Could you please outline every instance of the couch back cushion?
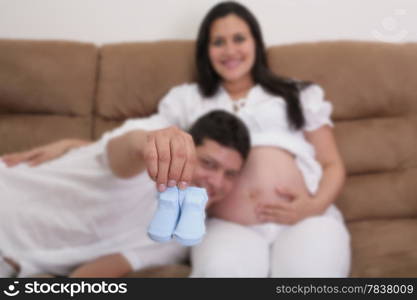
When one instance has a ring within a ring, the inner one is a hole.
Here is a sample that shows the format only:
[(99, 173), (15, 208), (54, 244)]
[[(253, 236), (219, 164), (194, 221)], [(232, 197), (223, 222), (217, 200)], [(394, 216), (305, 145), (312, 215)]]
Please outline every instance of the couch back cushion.
[(91, 139), (91, 116), (96, 79), (97, 59), (97, 48), (92, 44), (73, 42), (13, 40), (0, 40), (0, 140), (0, 153), (25, 149), (64, 137), (77, 137)]
[(160, 42), (146, 42), (111, 44), (102, 47), (100, 53), (100, 66), (98, 92), (96, 102), (96, 115), (94, 133), (95, 138), (100, 137), (102, 133), (118, 125), (127, 118), (148, 116), (156, 111), (158, 101), (174, 86), (186, 82), (195, 81), (194, 58), (194, 41), (162, 41)]
[(349, 176), (344, 190), (337, 204), (341, 207), (347, 220), (357, 220), (373, 218), (417, 217), (417, 88), (417, 44), (393, 44), (374, 42), (344, 42), (321, 42), (273, 47), (268, 50), (270, 64), (274, 71), (288, 76), (317, 82), (325, 88), (327, 98), (334, 104), (333, 118), (336, 122), (335, 133)]

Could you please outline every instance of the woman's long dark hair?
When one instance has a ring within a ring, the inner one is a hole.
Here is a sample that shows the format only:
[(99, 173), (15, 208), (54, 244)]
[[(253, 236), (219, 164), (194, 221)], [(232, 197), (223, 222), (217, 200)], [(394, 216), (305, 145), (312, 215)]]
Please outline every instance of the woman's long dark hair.
[(260, 27), (255, 17), (245, 6), (233, 1), (226, 1), (218, 4), (212, 8), (204, 18), (199, 30), (196, 46), (196, 63), (198, 76), (197, 81), (200, 92), (207, 97), (213, 96), (218, 90), (221, 80), (211, 64), (208, 52), (208, 47), (210, 40), (210, 31), (212, 23), (219, 18), (225, 17), (230, 14), (234, 14), (246, 22), (250, 29), (255, 42), (255, 58), (254, 65), (251, 72), (254, 82), (260, 84), (265, 90), (274, 95), (280, 96), (284, 98), (287, 104), (287, 115), (290, 126), (296, 129), (300, 129), (304, 126), (305, 122), (300, 103), (299, 96), (300, 90), (308, 84), (299, 82), (273, 74), (269, 68), (267, 63), (266, 52)]

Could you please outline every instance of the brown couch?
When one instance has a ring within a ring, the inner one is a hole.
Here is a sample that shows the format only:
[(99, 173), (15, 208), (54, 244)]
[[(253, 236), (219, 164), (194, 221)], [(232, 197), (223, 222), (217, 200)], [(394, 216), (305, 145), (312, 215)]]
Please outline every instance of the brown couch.
[[(417, 277), (417, 43), (391, 44), (373, 42), (335, 41), (268, 47), (268, 57), (273, 70), (287, 76), (314, 81), (322, 85), (334, 106), (335, 133), (348, 171), (347, 183), (337, 203), (345, 215), (352, 238), (353, 259), (351, 277)], [(38, 41), (0, 40), (0, 153), (22, 150), (62, 138), (70, 137), (97, 139), (105, 131), (118, 125), (126, 118), (146, 116), (155, 111), (158, 101), (172, 86), (195, 79), (192, 41), (165, 41), (149, 43), (132, 43), (114, 44), (97, 47), (92, 44), (61, 41)], [(166, 277), (186, 276), (190, 270), (186, 264), (149, 269), (131, 275)]]

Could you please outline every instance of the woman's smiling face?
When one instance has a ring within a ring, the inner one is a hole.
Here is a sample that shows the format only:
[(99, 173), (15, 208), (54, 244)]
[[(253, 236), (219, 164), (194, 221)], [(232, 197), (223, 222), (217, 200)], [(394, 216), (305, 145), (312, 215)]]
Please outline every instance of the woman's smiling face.
[(212, 66), (217, 73), (225, 82), (234, 83), (251, 79), (251, 72), (255, 59), (255, 43), (249, 27), (244, 20), (233, 14), (230, 14), (214, 21), (211, 26), (209, 48), (209, 55)]

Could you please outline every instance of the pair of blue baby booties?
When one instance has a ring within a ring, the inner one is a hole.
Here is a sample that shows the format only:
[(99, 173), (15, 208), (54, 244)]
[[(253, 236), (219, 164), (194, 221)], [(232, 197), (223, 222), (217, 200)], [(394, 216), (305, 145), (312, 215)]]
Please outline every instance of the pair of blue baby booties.
[(157, 209), (148, 228), (148, 236), (153, 240), (157, 242), (166, 242), (174, 238), (181, 244), (185, 246), (192, 246), (198, 244), (202, 239), (205, 233), (205, 209), (208, 199), (207, 193), (204, 188), (194, 187), (188, 187), (182, 190), (175, 186), (167, 188), (164, 192), (158, 193), (158, 204)]

